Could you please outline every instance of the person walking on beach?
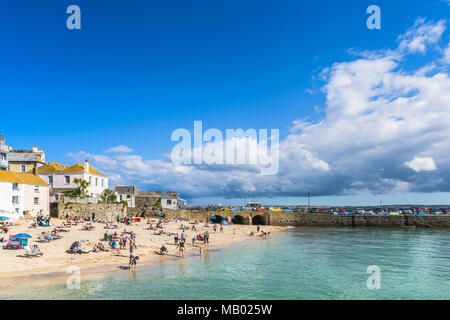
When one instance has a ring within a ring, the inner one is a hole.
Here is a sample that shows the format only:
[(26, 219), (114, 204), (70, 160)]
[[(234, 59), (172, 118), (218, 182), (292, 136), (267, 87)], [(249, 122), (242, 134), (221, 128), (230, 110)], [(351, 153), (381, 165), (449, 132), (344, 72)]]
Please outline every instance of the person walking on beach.
[(185, 232), (183, 229), (183, 232), (181, 234), (181, 239), (184, 241), (186, 241), (186, 237), (187, 237)]
[(131, 230), (130, 237), (132, 239), (132, 243), (135, 249), (136, 247), (137, 249), (136, 242), (136, 234), (132, 231)]
[(209, 234), (207, 230), (205, 235), (206, 243), (209, 244)]
[(220, 228), (220, 233), (223, 233), (224, 231), (223, 225), (221, 225)]
[(215, 223), (213, 228), (214, 232), (215, 234), (217, 230), (217, 226)]
[(185, 241), (182, 239), (177, 246), (178, 249), (179, 247), (179, 251), (180, 257), (184, 258), (184, 257)]
[(258, 223), (257, 228), (257, 232), (259, 232), (261, 227)]
[(179, 240), (179, 236), (180, 235), (176, 234), (174, 236), (174, 242), (177, 246)]
[(134, 242), (130, 237), (129, 241), (130, 239), (130, 255), (132, 255), (134, 251), (135, 245), (134, 246)]

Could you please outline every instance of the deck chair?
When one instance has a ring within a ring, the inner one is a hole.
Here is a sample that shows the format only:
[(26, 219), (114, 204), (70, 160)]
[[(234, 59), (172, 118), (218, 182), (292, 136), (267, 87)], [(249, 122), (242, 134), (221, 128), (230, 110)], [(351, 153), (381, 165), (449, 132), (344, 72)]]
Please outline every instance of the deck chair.
[(39, 237), (42, 243), (43, 242), (48, 242), (48, 241), (44, 236), (42, 233), (39, 235)]
[(42, 251), (41, 253), (37, 245), (33, 245), (32, 250), (33, 253), (37, 256), (41, 256), (43, 255)]
[(31, 257), (36, 256), (36, 255), (29, 246), (25, 246), (24, 248), (26, 252), (25, 253), (25, 257)]

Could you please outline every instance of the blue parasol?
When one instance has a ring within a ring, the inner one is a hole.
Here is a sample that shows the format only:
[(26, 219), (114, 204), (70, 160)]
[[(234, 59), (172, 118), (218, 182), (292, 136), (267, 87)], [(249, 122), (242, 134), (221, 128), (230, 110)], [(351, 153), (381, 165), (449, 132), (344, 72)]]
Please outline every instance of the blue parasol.
[(7, 217), (1, 216), (0, 219), (0, 221), (7, 220), (9, 220), (9, 218)]
[(29, 234), (21, 233), (19, 234), (17, 234), (13, 237), (16, 238), (22, 238), (20, 239), (27, 238), (32, 238)]

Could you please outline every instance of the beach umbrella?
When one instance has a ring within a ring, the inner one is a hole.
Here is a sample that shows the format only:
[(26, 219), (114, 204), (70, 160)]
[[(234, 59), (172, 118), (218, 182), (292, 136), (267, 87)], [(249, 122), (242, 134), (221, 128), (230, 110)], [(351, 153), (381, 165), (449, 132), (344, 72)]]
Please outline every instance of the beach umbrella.
[(16, 238), (32, 238), (29, 234), (21, 233), (19, 234), (17, 234), (13, 237)]
[(216, 219), (216, 216), (215, 215), (211, 217), (210, 220), (212, 220)]
[(224, 220), (222, 220), (221, 224), (224, 225), (228, 225), (228, 223)]
[(6, 220), (10, 220), (8, 219), (10, 218), (2, 216), (1, 218), (0, 216), (0, 221)]

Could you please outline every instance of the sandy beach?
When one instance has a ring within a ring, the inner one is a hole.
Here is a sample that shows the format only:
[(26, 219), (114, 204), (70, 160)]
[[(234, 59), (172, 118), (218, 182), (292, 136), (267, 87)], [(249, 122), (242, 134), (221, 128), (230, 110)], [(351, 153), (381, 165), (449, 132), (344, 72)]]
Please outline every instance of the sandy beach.
[[(75, 265), (84, 271), (84, 275), (91, 274), (91, 276), (98, 275), (110, 271), (118, 271), (121, 267), (128, 266), (129, 258), (129, 245), (119, 252), (92, 252), (95, 245), (100, 242), (110, 249), (108, 241), (102, 241), (105, 232), (116, 232), (120, 235), (123, 230), (132, 231), (136, 234), (137, 249), (133, 252), (139, 256), (138, 266), (147, 265), (162, 257), (154, 252), (159, 251), (160, 247), (165, 243), (169, 254), (167, 258), (174, 258), (179, 259), (173, 236), (159, 235), (149, 228), (147, 219), (141, 219), (141, 222), (136, 222), (131, 225), (119, 224), (119, 229), (105, 229), (105, 224), (99, 223), (93, 223), (96, 229), (88, 231), (82, 230), (82, 224), (75, 225), (70, 228), (65, 228), (70, 232), (60, 232), (63, 238), (45, 243), (39, 241), (39, 234), (44, 231), (53, 230), (54, 226), (46, 227), (32, 227), (33, 220), (24, 220), (19, 222), (9, 230), (8, 234), (1, 234), (0, 238), (8, 239), (8, 236), (20, 233), (26, 233), (33, 237), (29, 241), (30, 246), (37, 244), (43, 253), (41, 257), (24, 257), (25, 249), (13, 250), (0, 249), (0, 282), (4, 283), (30, 278), (50, 278), (65, 275), (69, 266)], [(162, 225), (165, 232), (182, 234), (181, 225), (190, 226), (186, 230), (187, 238), (186, 255), (199, 252), (199, 246), (204, 244), (200, 241), (196, 241), (192, 246), (192, 238), (197, 234), (201, 234), (208, 230), (210, 234), (210, 243), (206, 248), (225, 246), (237, 241), (251, 238), (249, 235), (252, 231), (256, 233), (256, 226), (242, 225), (232, 225), (224, 226), (224, 230), (221, 234), (219, 224), (216, 233), (213, 229), (213, 224), (206, 227), (204, 223), (196, 223), (196, 231), (191, 230), (192, 225), (185, 221), (170, 221)], [(74, 241), (81, 241), (83, 251), (91, 251), (85, 254), (70, 254), (66, 252)], [(266, 226), (261, 226), (261, 230), (267, 232), (277, 232), (285, 227)], [(51, 219), (51, 225), (60, 226), (63, 220)], [(157, 220), (151, 219), (154, 227)], [(2, 247), (7, 243), (3, 242)]]

